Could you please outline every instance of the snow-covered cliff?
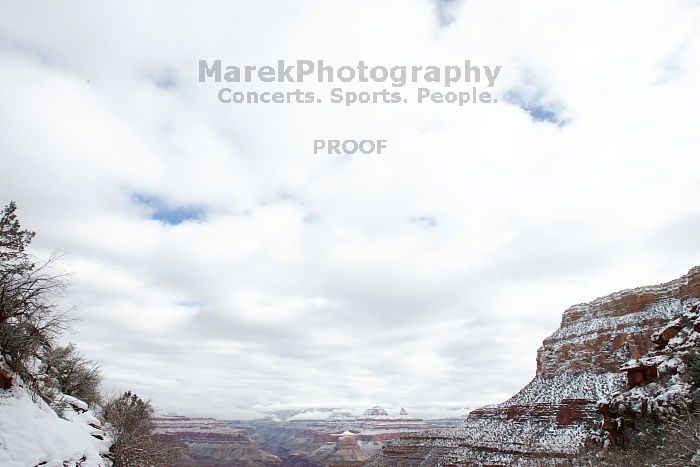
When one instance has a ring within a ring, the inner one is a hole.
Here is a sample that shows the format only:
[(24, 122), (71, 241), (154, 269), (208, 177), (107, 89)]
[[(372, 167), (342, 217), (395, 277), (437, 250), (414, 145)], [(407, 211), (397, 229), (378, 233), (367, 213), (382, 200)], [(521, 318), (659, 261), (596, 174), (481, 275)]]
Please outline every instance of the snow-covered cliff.
[(658, 329), (687, 312), (700, 296), (700, 267), (696, 267), (683, 277), (665, 284), (621, 291), (585, 304), (575, 305), (564, 312), (560, 328), (544, 341), (537, 355), (537, 373), (532, 381), (508, 401), (474, 410), (463, 424), (453, 429), (412, 434), (384, 446), (382, 456), (372, 460), (371, 464), (386, 466), (429, 465), (556, 465), (575, 454), (601, 418), (596, 403), (624, 385), (625, 375), (618, 370), (626, 361), (646, 355), (653, 347), (652, 335)]
[(4, 374), (13, 376), (12, 383), (7, 385), (7, 389), (0, 389), (0, 464), (4, 467), (31, 467), (39, 465), (49, 467), (106, 467), (112, 464), (101, 456), (108, 453), (110, 443), (98, 420), (84, 402), (72, 397), (65, 395), (59, 397), (62, 408), (62, 417), (41, 399), (33, 400), (29, 393), (20, 380), (8, 371)]

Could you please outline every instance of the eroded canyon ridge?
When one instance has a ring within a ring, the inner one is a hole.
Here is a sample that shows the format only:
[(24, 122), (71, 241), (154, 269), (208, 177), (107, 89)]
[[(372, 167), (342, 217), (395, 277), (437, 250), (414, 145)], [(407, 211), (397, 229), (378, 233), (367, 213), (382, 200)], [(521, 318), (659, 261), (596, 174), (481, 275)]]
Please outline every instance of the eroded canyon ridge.
[[(410, 434), (385, 444), (380, 455), (374, 457), (368, 464), (378, 466), (448, 465), (560, 465), (573, 456), (585, 440), (605, 426), (598, 401), (615, 398), (616, 391), (642, 383), (645, 378), (657, 378), (658, 356), (652, 357), (648, 366), (644, 357), (659, 351), (660, 346), (681, 345), (663, 335), (678, 332), (682, 320), (690, 321), (688, 337), (696, 347), (700, 325), (697, 308), (700, 301), (700, 267), (696, 267), (683, 277), (665, 284), (621, 291), (584, 304), (575, 305), (564, 312), (559, 329), (544, 341), (537, 354), (537, 371), (533, 380), (506, 402), (473, 410), (465, 422), (454, 428)], [(661, 372), (673, 366), (665, 365)]]

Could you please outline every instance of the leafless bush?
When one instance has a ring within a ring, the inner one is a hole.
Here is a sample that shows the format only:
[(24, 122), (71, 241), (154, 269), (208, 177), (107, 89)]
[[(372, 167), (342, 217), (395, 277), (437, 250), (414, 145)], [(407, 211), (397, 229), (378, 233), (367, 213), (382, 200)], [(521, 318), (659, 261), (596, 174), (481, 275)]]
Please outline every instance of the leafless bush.
[(700, 353), (696, 350), (685, 355), (683, 359), (687, 366), (687, 372), (688, 382), (696, 388), (700, 388)]
[(45, 351), (43, 356), (42, 371), (62, 393), (81, 399), (93, 407), (101, 402), (100, 386), (102, 382), (102, 376), (98, 364), (85, 358), (76, 348), (74, 344), (69, 344), (65, 346), (57, 346)]
[(608, 449), (603, 449), (599, 447), (589, 447), (582, 450), (572, 461), (572, 465), (578, 467), (597, 467), (642, 466), (649, 465), (649, 455), (633, 449), (625, 449), (618, 447), (612, 447)]
[(110, 449), (110, 454), (114, 467), (148, 466), (166, 463), (177, 457), (177, 451), (166, 445), (155, 442), (153, 438), (154, 424), (152, 419), (154, 412), (153, 405), (128, 391), (110, 399), (104, 406), (104, 417), (107, 424), (107, 430), (114, 441)]
[(683, 467), (691, 465), (700, 465), (700, 414), (690, 411), (688, 407), (679, 404), (677, 408), (656, 419), (641, 419), (635, 420), (635, 429), (627, 432), (625, 437), (626, 441), (624, 446), (616, 446), (605, 449), (598, 447), (590, 446), (582, 450), (572, 463), (576, 466), (599, 466), (603, 467), (632, 466)]
[(54, 272), (56, 256), (38, 264), (26, 251), (34, 236), (34, 232), (22, 230), (16, 215), (16, 205), (12, 201), (2, 212), (0, 219), (0, 351), (7, 362), (16, 373), (35, 390), (39, 389), (33, 366), (38, 356), (44, 351), (50, 348), (57, 335), (67, 329), (73, 321), (69, 312), (61, 311), (57, 305), (59, 299), (67, 285), (66, 275)]
[(666, 420), (666, 438), (663, 451), (663, 456), (666, 462), (662, 465), (673, 466), (700, 465), (700, 414), (688, 412), (681, 412)]

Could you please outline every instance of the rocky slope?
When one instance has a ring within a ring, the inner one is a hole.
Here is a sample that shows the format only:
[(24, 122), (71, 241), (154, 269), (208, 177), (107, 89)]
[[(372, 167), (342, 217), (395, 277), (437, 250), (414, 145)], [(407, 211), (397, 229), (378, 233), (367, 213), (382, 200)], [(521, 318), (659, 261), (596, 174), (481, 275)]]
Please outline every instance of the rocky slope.
[(159, 442), (182, 448), (183, 455), (171, 466), (183, 467), (213, 465), (220, 466), (259, 467), (283, 465), (280, 458), (264, 450), (260, 445), (255, 428), (243, 422), (226, 421), (207, 418), (192, 418), (181, 416), (159, 416), (154, 418), (156, 429), (155, 439)]
[[(627, 383), (625, 388), (614, 392), (607, 399), (600, 402), (597, 410), (603, 414), (602, 435), (609, 446), (621, 446), (627, 443), (630, 433), (639, 431), (646, 421), (662, 422), (668, 424), (671, 418), (697, 408), (700, 398), (700, 302), (689, 303), (690, 307), (681, 317), (670, 322), (652, 335), (655, 348), (640, 358), (631, 360), (622, 366), (621, 370), (626, 374)], [(695, 458), (695, 465), (700, 464), (700, 451)]]
[(51, 407), (38, 397), (32, 398), (21, 379), (12, 373), (0, 357), (0, 465), (7, 467), (45, 466), (50, 467), (108, 467), (112, 463), (105, 457), (109, 451), (110, 442), (106, 434), (101, 428), (100, 422), (84, 402), (66, 395), (59, 395), (57, 402), (60, 406), (61, 416)]
[(412, 434), (384, 445), (382, 455), (370, 460), (370, 465), (393, 466), (424, 465), (559, 465), (572, 456), (591, 433), (601, 416), (596, 410), (597, 402), (624, 385), (625, 375), (618, 370), (626, 361), (646, 355), (653, 348), (652, 334), (670, 321), (681, 317), (697, 303), (700, 296), (700, 267), (696, 267), (683, 277), (665, 284), (621, 291), (585, 304), (575, 305), (564, 312), (560, 328), (544, 341), (537, 355), (537, 373), (532, 381), (507, 402), (474, 410), (462, 425), (452, 429)]
[(329, 409), (309, 409), (302, 411), (283, 413), (279, 412), (273, 417), (250, 422), (261, 438), (264, 449), (275, 454), (281, 458), (284, 466), (303, 467), (319, 467), (331, 465), (360, 465), (381, 450), (382, 445), (387, 441), (396, 439), (408, 433), (455, 426), (460, 423), (460, 419), (423, 420), (410, 416), (408, 411), (389, 413), (381, 407), (374, 407), (365, 411), (354, 412)]
[(346, 431), (339, 436), (336, 446), (332, 453), (324, 462), (330, 467), (339, 467), (360, 466), (371, 457), (362, 449), (358, 443), (357, 437), (352, 432)]

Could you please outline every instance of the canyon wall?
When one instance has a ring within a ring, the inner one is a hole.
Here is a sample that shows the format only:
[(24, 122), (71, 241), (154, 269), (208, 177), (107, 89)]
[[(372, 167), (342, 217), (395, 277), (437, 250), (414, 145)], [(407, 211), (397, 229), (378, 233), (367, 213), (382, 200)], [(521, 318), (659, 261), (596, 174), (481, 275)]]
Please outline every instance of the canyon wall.
[(564, 312), (559, 329), (544, 341), (537, 353), (537, 371), (533, 380), (514, 396), (505, 402), (473, 411), (464, 423), (455, 428), (410, 434), (384, 446), (381, 455), (374, 457), (367, 465), (384, 466), (438, 465), (561, 465), (574, 455), (588, 437), (601, 417), (596, 410), (597, 402), (625, 385), (626, 379), (620, 368), (625, 362), (647, 354), (653, 347), (652, 334), (659, 328), (688, 312), (700, 296), (700, 267), (696, 267), (683, 277), (664, 284), (621, 291), (584, 304), (575, 305)]

